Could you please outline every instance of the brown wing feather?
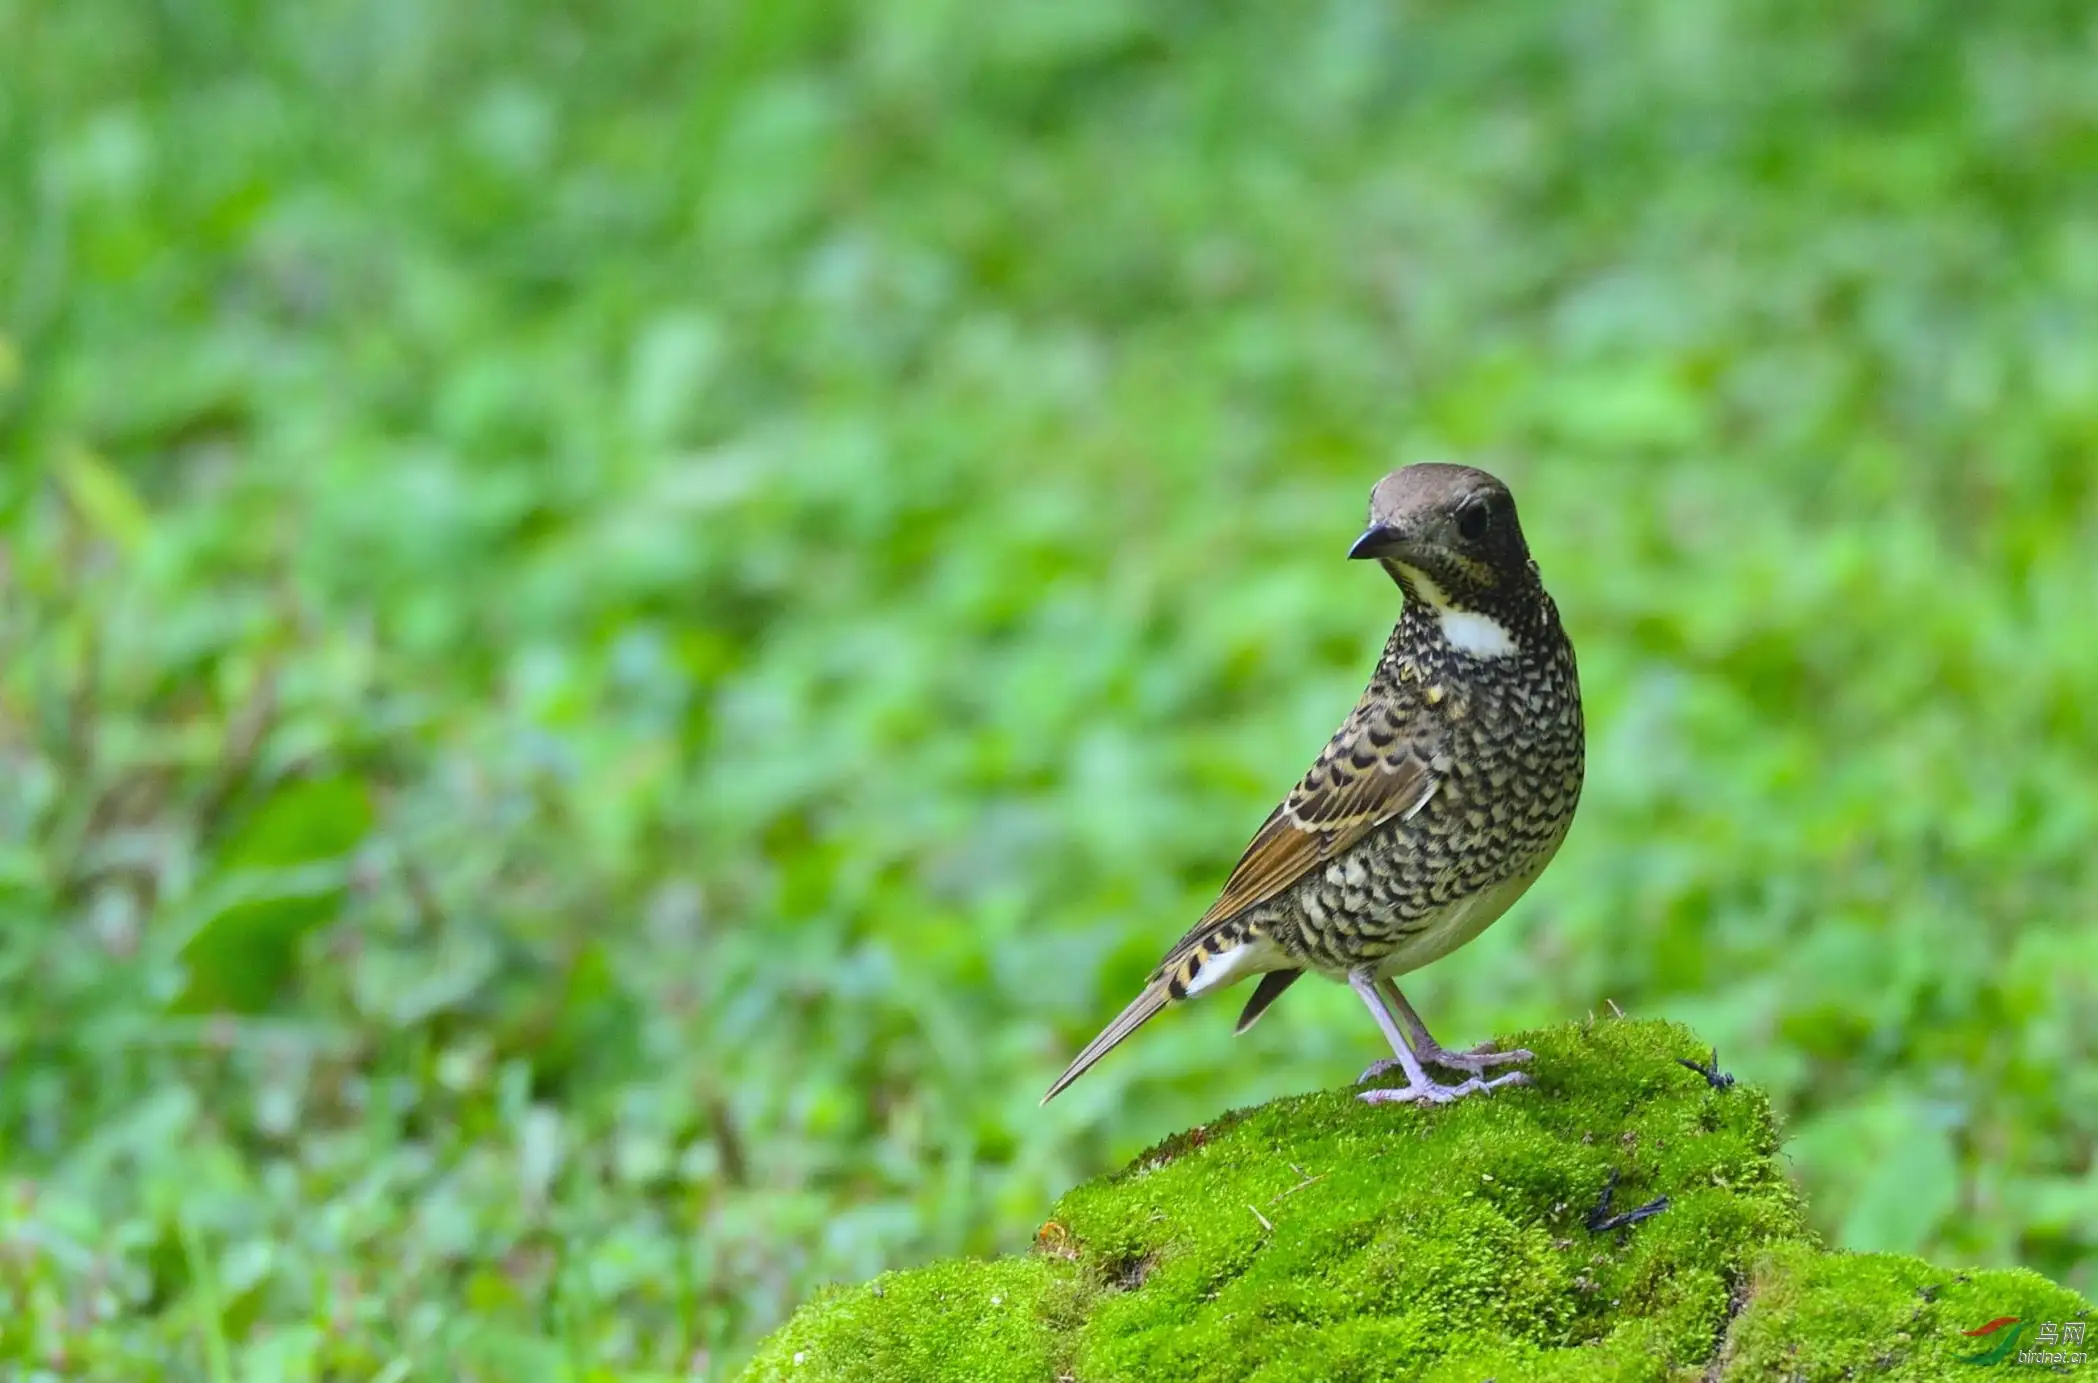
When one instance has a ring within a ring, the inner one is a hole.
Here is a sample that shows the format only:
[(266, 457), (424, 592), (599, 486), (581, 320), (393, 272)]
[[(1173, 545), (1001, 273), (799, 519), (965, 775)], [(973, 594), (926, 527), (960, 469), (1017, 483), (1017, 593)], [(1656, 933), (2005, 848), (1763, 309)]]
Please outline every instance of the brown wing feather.
[(1270, 901), (1380, 827), (1416, 812), (1435, 791), (1436, 779), (1389, 706), (1360, 706), (1335, 734), (1302, 781), (1271, 814), (1242, 855), (1215, 902), (1168, 956), (1167, 964), (1221, 924), (1259, 904)]

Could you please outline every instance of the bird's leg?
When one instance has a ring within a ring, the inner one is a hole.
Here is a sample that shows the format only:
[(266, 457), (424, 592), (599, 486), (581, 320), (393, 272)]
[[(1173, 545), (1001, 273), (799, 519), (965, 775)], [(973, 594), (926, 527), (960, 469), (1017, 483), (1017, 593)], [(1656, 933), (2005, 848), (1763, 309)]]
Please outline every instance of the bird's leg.
[[(1406, 1042), (1412, 1053), (1422, 1064), (1482, 1076), (1494, 1066), (1518, 1063), (1532, 1059), (1533, 1054), (1525, 1049), (1499, 1052), (1486, 1045), (1467, 1053), (1453, 1053), (1442, 1047), (1434, 1038), (1418, 1014), (1389, 978), (1379, 978), (1377, 984), (1378, 990), (1405, 1028)], [(1385, 1059), (1371, 1064), (1359, 1079), (1366, 1082), (1404, 1064), (1394, 1059)]]
[(1402, 1031), (1398, 1020), (1380, 991), (1372, 972), (1356, 971), (1349, 974), (1349, 984), (1369, 1008), (1392, 1047), (1397, 1064), (1406, 1074), (1407, 1084), (1396, 1089), (1382, 1088), (1362, 1092), (1357, 1098), (1370, 1103), (1398, 1102), (1447, 1103), (1467, 1094), (1493, 1090), (1507, 1085), (1528, 1083), (1528, 1077), (1518, 1072), (1487, 1080), (1475, 1075), (1455, 1086), (1442, 1085), (1429, 1078)]
[(1520, 1048), (1505, 1052), (1496, 1051), (1487, 1043), (1466, 1053), (1454, 1053), (1442, 1048), (1430, 1033), (1425, 1024), (1391, 979), (1381, 977), (1376, 984), (1405, 1026), (1412, 1051), (1423, 1064), (1482, 1076), (1495, 1066), (1521, 1063), (1532, 1059), (1533, 1053)]

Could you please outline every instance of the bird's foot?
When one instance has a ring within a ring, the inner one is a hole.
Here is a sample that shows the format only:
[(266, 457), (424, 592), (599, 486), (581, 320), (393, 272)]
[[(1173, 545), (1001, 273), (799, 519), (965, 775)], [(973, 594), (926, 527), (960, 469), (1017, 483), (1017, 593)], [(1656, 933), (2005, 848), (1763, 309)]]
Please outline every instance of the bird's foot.
[[(1395, 1103), (1446, 1104), (1469, 1094), (1488, 1093), (1510, 1086), (1532, 1084), (1530, 1077), (1524, 1072), (1512, 1072), (1490, 1079), (1474, 1076), (1456, 1085), (1445, 1085), (1430, 1081), (1417, 1081), (1398, 1088), (1379, 1088), (1360, 1092), (1356, 1098), (1371, 1104)], [(1379, 1065), (1394, 1065), (1398, 1063), (1379, 1063)]]
[(1483, 1076), (1496, 1066), (1522, 1063), (1533, 1059), (1534, 1054), (1526, 1049), (1517, 1048), (1505, 1052), (1496, 1050), (1489, 1042), (1463, 1053), (1455, 1053), (1431, 1044), (1416, 1053), (1423, 1065), (1436, 1066), (1446, 1070), (1462, 1071), (1474, 1076)]
[[(1515, 1049), (1505, 1052), (1497, 1051), (1487, 1043), (1466, 1053), (1455, 1053), (1431, 1044), (1417, 1051), (1418, 1058), (1423, 1065), (1464, 1072), (1474, 1077), (1483, 1077), (1495, 1066), (1521, 1063), (1531, 1060), (1534, 1054), (1526, 1049)], [(1372, 1063), (1358, 1078), (1358, 1084), (1374, 1079), (1394, 1070), (1403, 1070), (1403, 1063), (1396, 1058), (1387, 1058)]]
[(1397, 1058), (1387, 1058), (1372, 1062), (1359, 1076), (1356, 1083), (1361, 1084), (1377, 1078), (1391, 1071), (1403, 1069), (1403, 1065)]

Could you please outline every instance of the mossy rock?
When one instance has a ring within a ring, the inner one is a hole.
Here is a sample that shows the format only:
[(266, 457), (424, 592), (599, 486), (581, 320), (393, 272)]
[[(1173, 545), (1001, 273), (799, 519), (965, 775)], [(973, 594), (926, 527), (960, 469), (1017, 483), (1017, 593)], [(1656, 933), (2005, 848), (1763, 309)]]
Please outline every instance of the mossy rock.
[[(1118, 1173), (1076, 1187), (1055, 1206), (1030, 1255), (988, 1262), (957, 1260), (895, 1273), (813, 1300), (764, 1344), (745, 1379), (917, 1383), (1359, 1380), (1814, 1380), (1874, 1377), (1942, 1382), (2005, 1337), (1967, 1338), (1961, 1332), (2007, 1315), (2027, 1322), (2081, 1320), (2089, 1307), (2075, 1294), (2023, 1269), (1956, 1273), (1901, 1256), (1829, 1252), (1814, 1243), (1780, 1161), (1778, 1132), (1766, 1098), (1747, 1086), (1714, 1087), (1678, 1060), (1702, 1054), (1691, 1032), (1671, 1023), (1609, 1020), (1522, 1035), (1537, 1084), (1432, 1109), (1364, 1105), (1343, 1090), (1279, 1100), (1174, 1136)], [(1597, 1211), (1608, 1190), (1617, 1216), (1666, 1196), (1666, 1209), (1611, 1227)]]

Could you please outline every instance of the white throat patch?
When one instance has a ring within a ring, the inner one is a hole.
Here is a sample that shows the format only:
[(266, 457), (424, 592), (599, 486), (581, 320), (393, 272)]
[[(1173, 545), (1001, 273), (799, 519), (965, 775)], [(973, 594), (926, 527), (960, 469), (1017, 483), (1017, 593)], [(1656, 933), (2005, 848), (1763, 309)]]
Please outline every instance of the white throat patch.
[(1491, 617), (1480, 613), (1452, 608), (1447, 594), (1423, 571), (1403, 563), (1399, 566), (1418, 595), (1433, 608), (1446, 641), (1456, 650), (1480, 658), (1501, 658), (1517, 652), (1516, 642), (1506, 627)]

